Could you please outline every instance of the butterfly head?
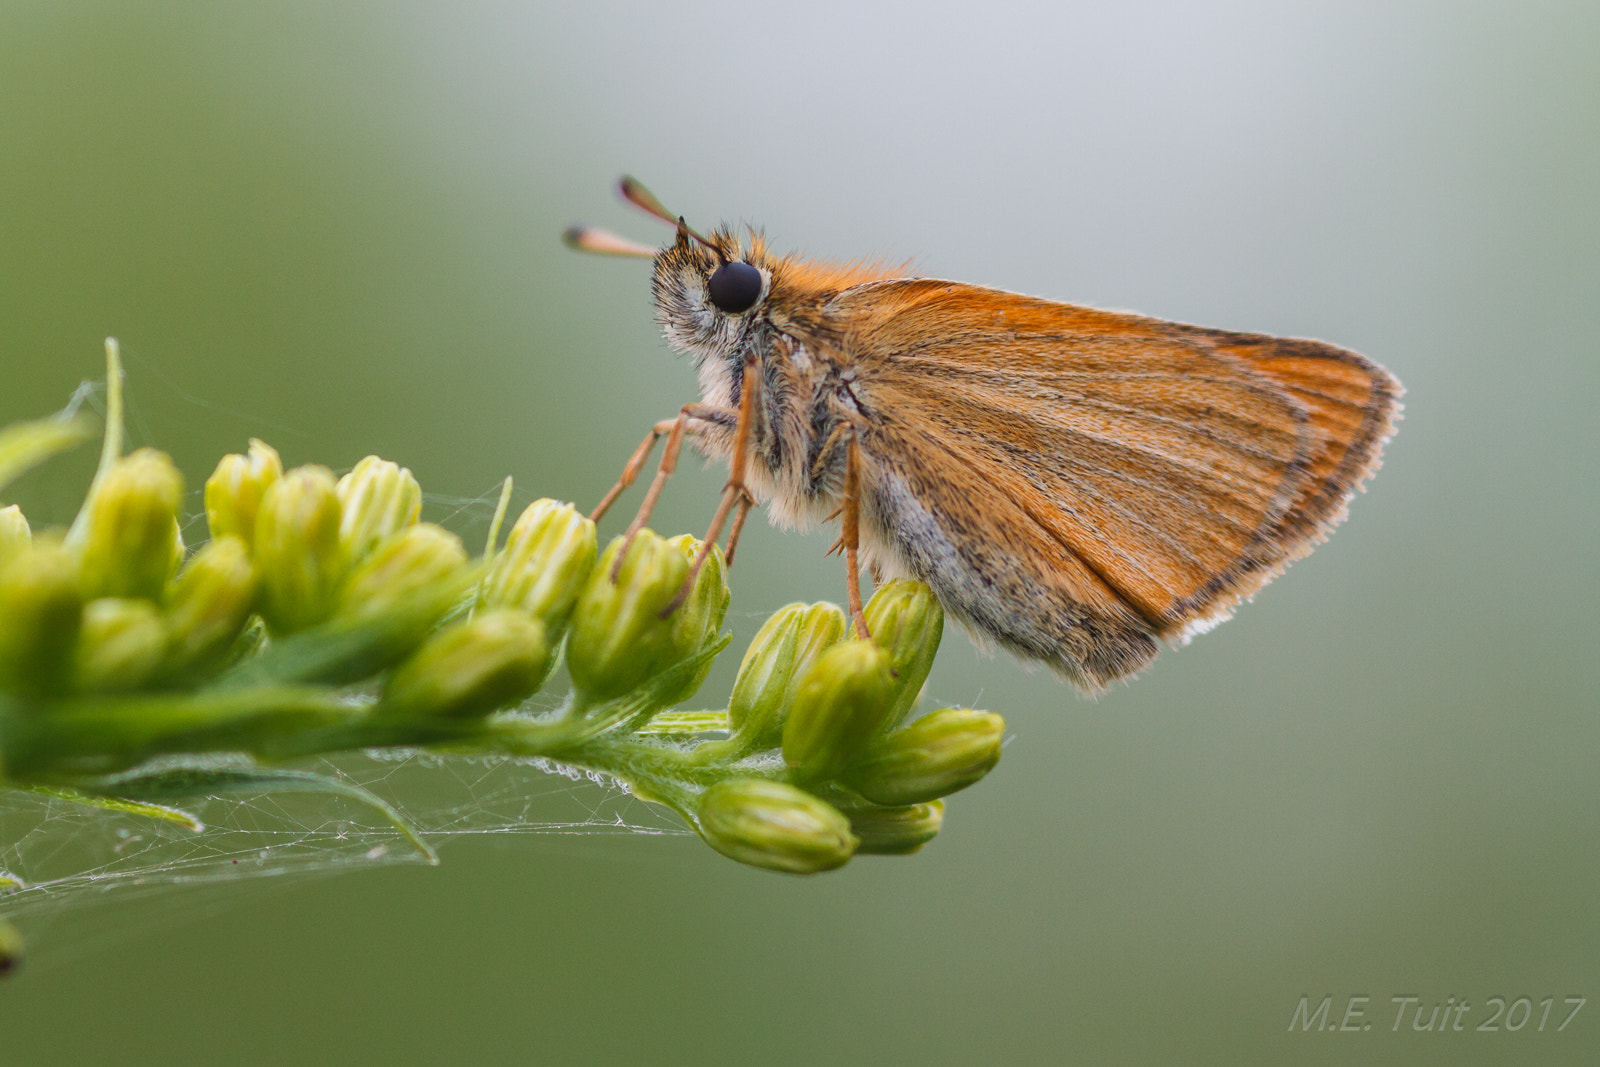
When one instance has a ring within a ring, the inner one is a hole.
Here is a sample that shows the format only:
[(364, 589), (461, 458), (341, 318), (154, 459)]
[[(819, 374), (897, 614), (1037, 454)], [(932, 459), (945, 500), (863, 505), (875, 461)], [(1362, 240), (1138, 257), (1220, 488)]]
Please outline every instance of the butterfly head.
[(720, 228), (702, 240), (680, 225), (676, 241), (655, 256), (652, 289), (658, 316), (670, 343), (702, 360), (737, 355), (766, 320), (766, 306), (772, 293), (775, 266), (759, 236), (752, 234), (748, 246), (742, 244), (729, 228)]

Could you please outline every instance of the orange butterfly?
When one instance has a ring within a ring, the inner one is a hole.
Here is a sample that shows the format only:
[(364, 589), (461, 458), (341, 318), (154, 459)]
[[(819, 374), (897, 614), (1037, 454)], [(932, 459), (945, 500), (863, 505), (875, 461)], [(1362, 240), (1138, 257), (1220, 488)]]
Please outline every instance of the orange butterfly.
[(1321, 342), (1215, 330), (1065, 304), (957, 282), (905, 277), (878, 267), (824, 264), (770, 253), (756, 234), (743, 244), (726, 226), (703, 238), (626, 177), (621, 192), (634, 204), (678, 226), (675, 242), (658, 251), (586, 226), (569, 229), (567, 243), (584, 250), (653, 258), (653, 297), (669, 342), (694, 358), (703, 398), (654, 428), (594, 515), (598, 517), (635, 478), (661, 435), (669, 436), (668, 451), (630, 533), (643, 525), (687, 433), (710, 455), (730, 458), (732, 471), (707, 546), (737, 507), (729, 551), (752, 501), (764, 502), (779, 523), (802, 526), (841, 515), (850, 609), (863, 636), (857, 552), (878, 576), (909, 575), (929, 584), (951, 615), (1022, 656), (1041, 660), (1090, 692), (1147, 666), (1163, 641), (1180, 643), (1228, 617), (1235, 606), (1328, 536), (1356, 488), (1375, 470), (1400, 408), (1401, 385), (1388, 371), (1360, 355)]

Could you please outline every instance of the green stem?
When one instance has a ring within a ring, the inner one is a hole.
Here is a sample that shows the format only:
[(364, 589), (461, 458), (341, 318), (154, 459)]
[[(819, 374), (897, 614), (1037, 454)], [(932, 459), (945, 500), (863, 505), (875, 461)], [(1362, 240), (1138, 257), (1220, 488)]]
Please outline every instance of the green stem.
[(286, 686), (223, 692), (66, 700), (46, 705), (22, 704), (0, 700), (0, 751), (4, 756), (4, 776), (16, 783), (70, 783), (76, 777), (114, 773), (157, 755), (182, 752), (255, 751), (279, 739), (368, 715), (368, 710), (342, 694), (323, 689)]

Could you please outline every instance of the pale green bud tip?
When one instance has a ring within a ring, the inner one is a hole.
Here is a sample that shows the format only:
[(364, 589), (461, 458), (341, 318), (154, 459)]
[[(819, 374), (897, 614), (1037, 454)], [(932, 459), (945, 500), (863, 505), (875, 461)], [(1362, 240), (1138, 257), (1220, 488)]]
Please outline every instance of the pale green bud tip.
[(255, 569), (244, 541), (235, 535), (222, 535), (201, 548), (180, 573), (167, 594), (168, 659), (170, 667), (178, 673), (212, 664), (223, 654), (242, 631), (253, 604), (257, 583)]
[(346, 578), (339, 600), (339, 613), (344, 614), (370, 614), (384, 611), (406, 597), (421, 591), (448, 577), (466, 565), (467, 553), (458, 536), (433, 524), (412, 525), (381, 543)]
[(891, 733), (870, 748), (866, 754), (845, 776), (847, 782), (869, 800), (886, 805), (913, 804), (949, 795), (978, 781), (997, 764), (1003, 750), (1004, 718), (986, 711), (946, 708), (934, 712)]
[(183, 497), (183, 478), (168, 456), (153, 449), (141, 449), (116, 461), (89, 502), (87, 534), (82, 549), (82, 576), (86, 597), (101, 596), (159, 598), (177, 565), (178, 526), (176, 517)]
[[(725, 578), (726, 567), (720, 547), (712, 545), (684, 602), (675, 609), (671, 617), (673, 625), (672, 640), (678, 659), (686, 659), (701, 652), (718, 639), (731, 597)], [(676, 704), (693, 696), (712, 668), (714, 662), (708, 658), (695, 669), (656, 696), (662, 705)], [(689, 535), (682, 535), (669, 541), (691, 565), (704, 543)]]
[[(731, 593), (726, 583), (726, 566), (720, 547), (712, 545), (684, 602), (674, 611), (675, 640), (686, 655), (698, 651), (717, 637), (731, 599)], [(692, 565), (704, 542), (690, 535), (679, 535), (667, 543), (682, 553), (685, 563)]]
[(81, 626), (83, 601), (78, 561), (72, 553), (54, 541), (41, 541), (0, 569), (0, 685), (31, 695), (43, 695), (62, 690), (71, 669), (73, 649)]
[(29, 524), (18, 506), (12, 505), (0, 509), (0, 568), (4, 567), (6, 563), (31, 547), (32, 539)]
[(864, 609), (865, 622), (874, 641), (890, 653), (890, 668), (897, 680), (892, 721), (899, 721), (914, 705), (930, 671), (942, 637), (944, 612), (929, 586), (910, 579), (901, 578), (889, 581), (877, 589)]
[(766, 621), (747, 651), (734, 684), (729, 710), (729, 727), (757, 748), (770, 748), (780, 743), (785, 715), (800, 681), (819, 655), (842, 639), (848, 623), (841, 608), (829, 603), (797, 604), (786, 605)]
[(85, 604), (75, 663), (74, 687), (81, 692), (125, 692), (138, 688), (153, 677), (163, 665), (167, 648), (168, 632), (160, 613), (152, 603), (143, 599), (101, 598)]
[(420, 486), (410, 470), (375, 456), (367, 456), (337, 483), (336, 492), (342, 508), (340, 542), (347, 560), (358, 560), (381, 541), (416, 523), (420, 515), (422, 496)]
[(451, 625), (431, 636), (391, 675), (379, 711), (398, 716), (467, 717), (487, 714), (501, 707), (514, 704), (535, 692), (548, 672), (552, 654), (541, 623), (513, 609), (497, 609)]
[(806, 609), (804, 604), (794, 603), (780, 609), (767, 619), (755, 636), (742, 659), (729, 702), (728, 721), (732, 732), (765, 735), (783, 710), (785, 697), (792, 675), (799, 628)]
[(591, 700), (604, 700), (627, 692), (684, 658), (674, 639), (675, 620), (659, 616), (676, 595), (687, 573), (688, 563), (683, 552), (648, 529), (641, 529), (631, 542), (614, 582), (611, 573), (623, 539), (614, 539), (596, 564), (574, 609), (567, 650), (568, 667), (575, 686)]
[(830, 778), (857, 759), (869, 743), (886, 728), (895, 689), (889, 670), (889, 653), (873, 642), (852, 640), (835, 645), (820, 656), (799, 683), (782, 732), (782, 751), (785, 762), (804, 778)]
[(333, 590), (343, 570), (343, 562), (338, 543), (341, 513), (332, 472), (324, 467), (307, 465), (292, 470), (268, 487), (261, 500), (254, 540), (254, 551), (260, 583), (261, 611), (274, 630), (292, 632), (323, 621), (331, 611)]
[(553, 640), (564, 632), (579, 596), (594, 569), (597, 550), (596, 526), (569, 504), (543, 498), (528, 506), (514, 524), (503, 552), (496, 559), (485, 586), (484, 604), (519, 608), (540, 619)]
[(740, 862), (781, 872), (807, 874), (835, 869), (849, 860), (859, 841), (851, 831), (849, 820), (832, 806), (798, 788), (779, 782), (750, 778), (725, 780), (708, 788), (701, 798), (698, 814), (698, 830), (705, 841), (722, 854)]
[(204, 496), (208, 525), (213, 539), (226, 535), (239, 536), (248, 545), (253, 543), (260, 504), (268, 488), (282, 477), (283, 470), (281, 460), (277, 452), (260, 440), (251, 438), (247, 455), (231, 454), (224, 457), (206, 483)]
[(938, 834), (942, 827), (944, 805), (939, 799), (929, 802), (906, 806), (853, 809), (849, 813), (851, 829), (860, 838), (859, 854), (904, 855), (918, 851)]

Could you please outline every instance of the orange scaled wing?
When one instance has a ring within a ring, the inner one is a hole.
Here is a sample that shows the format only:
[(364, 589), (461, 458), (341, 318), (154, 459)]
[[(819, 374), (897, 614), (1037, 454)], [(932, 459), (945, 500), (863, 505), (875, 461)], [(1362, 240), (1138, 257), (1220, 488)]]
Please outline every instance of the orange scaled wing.
[[(1140, 668), (1155, 653), (1153, 638), (1180, 639), (1214, 621), (1325, 537), (1358, 483), (1374, 469), (1398, 408), (1399, 383), (1360, 355), (1317, 342), (1224, 332), (1040, 300), (969, 285), (922, 279), (869, 283), (839, 293), (822, 311), (856, 375), (855, 396), (867, 415), (858, 430), (867, 458), (867, 518), (957, 614), (1093, 689)], [(930, 523), (944, 551), (926, 549)]]

